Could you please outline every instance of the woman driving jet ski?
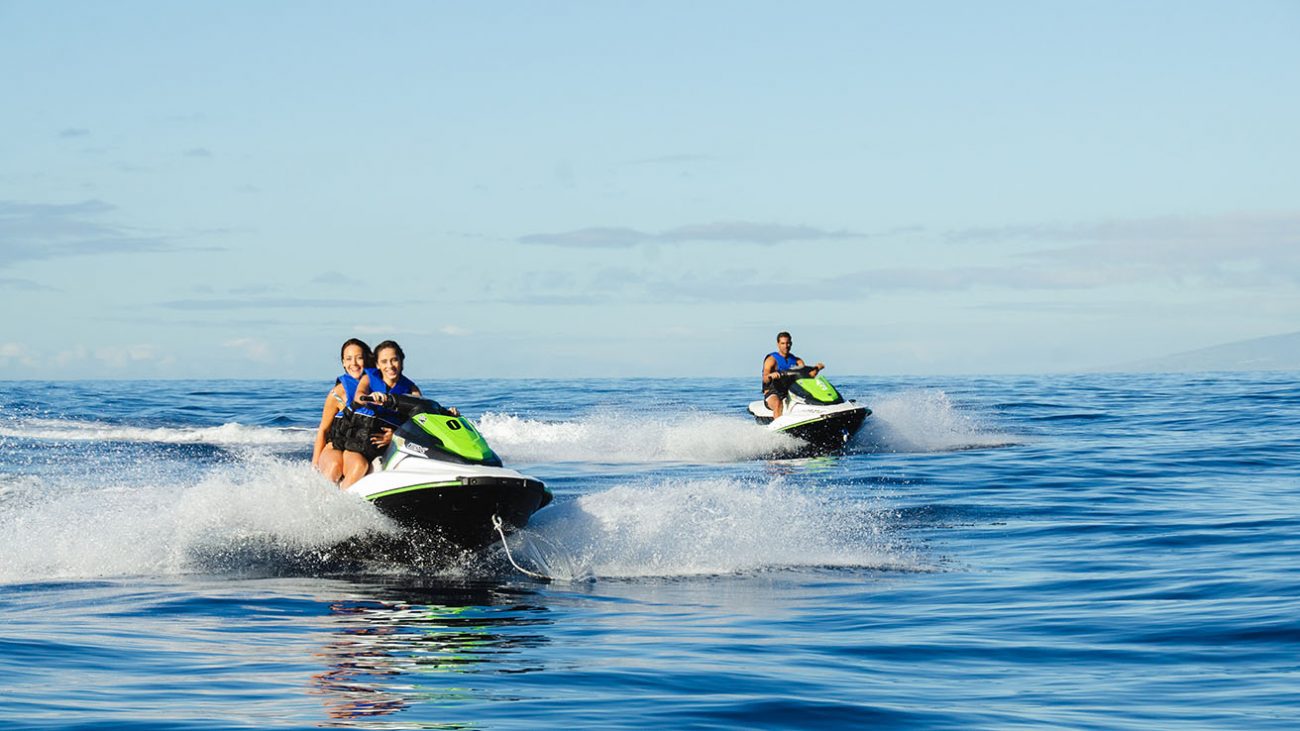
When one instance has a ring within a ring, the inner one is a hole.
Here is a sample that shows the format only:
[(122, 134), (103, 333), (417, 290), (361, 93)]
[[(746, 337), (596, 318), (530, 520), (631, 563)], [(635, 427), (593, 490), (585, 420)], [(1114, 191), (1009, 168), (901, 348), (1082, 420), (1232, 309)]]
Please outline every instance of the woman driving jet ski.
[[(404, 418), (388, 404), (390, 396), (408, 395), (418, 397), (423, 395), (418, 386), (404, 375), (404, 352), (395, 341), (387, 340), (375, 347), (376, 368), (367, 368), (357, 385), (353, 406), (354, 412), (343, 458), (343, 473), (341, 487), (347, 488), (370, 472), (373, 460), (384, 452), (391, 440), (395, 425), (399, 426)], [(459, 414), (452, 407), (449, 412)]]

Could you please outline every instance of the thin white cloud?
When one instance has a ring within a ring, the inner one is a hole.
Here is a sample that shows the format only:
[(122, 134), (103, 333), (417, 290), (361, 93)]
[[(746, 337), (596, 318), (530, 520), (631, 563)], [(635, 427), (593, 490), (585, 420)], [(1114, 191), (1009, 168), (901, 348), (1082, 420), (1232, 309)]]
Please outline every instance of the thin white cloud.
[(27, 279), (0, 277), (0, 291), (7, 289), (18, 291), (32, 292), (43, 291), (59, 291), (54, 288)]
[(1096, 222), (1088, 224), (1027, 226), (968, 231), (956, 237), (960, 240), (1024, 240), (1032, 242), (1074, 244), (1069, 246), (1039, 249), (1021, 255), (1045, 271), (1069, 272), (1104, 280), (1106, 284), (1159, 281), (1226, 287), (1262, 287), (1282, 285), (1300, 285), (1300, 213), (1259, 214), (1240, 213), (1220, 216), (1155, 218)]
[(157, 302), (156, 306), (168, 309), (188, 311), (211, 311), (261, 309), (340, 309), (387, 307), (393, 305), (394, 301), (349, 300), (334, 298), (309, 298), (249, 296), (237, 299), (188, 299)]
[(981, 287), (1016, 290), (1042, 290), (1089, 289), (1114, 283), (1114, 278), (1108, 273), (1084, 269), (1034, 268), (1019, 266), (987, 266), (981, 267), (923, 268), (881, 268), (848, 273), (824, 279), (811, 286), (820, 288), (820, 294), (830, 299), (862, 297), (877, 291), (930, 291), (934, 292), (965, 290)]
[(169, 365), (173, 363), (175, 358), (157, 346), (144, 344), (124, 346), (108, 346), (97, 348), (93, 351), (93, 358), (104, 366), (118, 370), (143, 364), (153, 367)]
[(442, 326), (438, 331), (440, 333), (452, 337), (457, 337), (468, 336), (473, 334), (471, 330), (452, 324)]
[[(415, 337), (428, 337), (440, 332), (448, 335), (441, 328), (436, 331), (430, 329), (402, 327), (390, 323), (374, 324), (354, 324), (349, 331), (360, 337), (367, 338), (377, 341), (388, 339)], [(467, 330), (458, 334), (471, 334)]]
[(587, 306), (613, 302), (636, 303), (660, 303), (735, 302), (769, 301), (773, 290), (788, 291), (787, 283), (759, 279), (756, 270), (738, 269), (704, 273), (691, 272), (669, 276), (651, 272), (620, 267), (612, 267), (591, 273), (585, 280), (556, 285), (561, 276), (533, 276), (524, 281), (506, 297), (496, 298), (496, 302), (528, 306)]
[(251, 284), (243, 286), (237, 287), (229, 289), (229, 294), (239, 296), (256, 296), (265, 295), (275, 291), (275, 287), (268, 284)]
[(160, 237), (136, 235), (124, 228), (101, 222), (98, 218), (116, 208), (98, 199), (66, 204), (23, 203), (12, 201), (0, 201), (0, 269), (23, 261), (44, 260), (68, 257), (177, 251), (176, 247)]
[(221, 343), (224, 348), (236, 350), (251, 360), (264, 363), (271, 362), (271, 356), (272, 350), (269, 344), (261, 340), (253, 338), (234, 338)]
[(810, 241), (830, 239), (850, 239), (865, 238), (865, 234), (844, 230), (826, 230), (810, 226), (732, 221), (679, 227), (663, 232), (657, 239), (672, 242), (720, 242), (753, 243), (764, 245), (771, 245), (793, 241)]
[(1180, 287), (1247, 288), (1300, 285), (1300, 214), (1253, 215), (1241, 214), (1213, 217), (1139, 219), (1063, 225), (1048, 224), (972, 229), (948, 233), (947, 240), (978, 245), (1013, 242), (1071, 245), (1037, 248), (990, 265), (917, 268), (876, 268), (841, 274), (809, 285), (820, 290), (817, 294), (832, 299), (861, 297), (877, 291), (955, 291), (985, 288), (1018, 291), (1086, 290), (1120, 286), (1161, 284)]
[(56, 365), (61, 368), (76, 364), (77, 365), (83, 364), (91, 358), (89, 350), (83, 346), (77, 346), (60, 352), (53, 359)]
[(320, 284), (332, 286), (365, 286), (365, 282), (359, 279), (334, 271), (326, 271), (317, 275), (310, 280), (310, 284)]
[(768, 246), (791, 241), (839, 240), (865, 238), (866, 234), (845, 230), (827, 230), (811, 226), (741, 221), (727, 221), (681, 226), (655, 233), (623, 227), (592, 227), (558, 233), (525, 235), (518, 239), (519, 243), (580, 248), (628, 248), (643, 244), (658, 243), (725, 243), (754, 244)]
[(684, 154), (672, 154), (624, 161), (617, 164), (621, 166), (630, 167), (665, 165), (677, 165), (715, 162), (722, 159), (716, 156), (703, 154), (682, 153)]
[[(1110, 221), (1063, 226), (1045, 224), (949, 232), (945, 239), (987, 248), (987, 264), (917, 267), (879, 267), (821, 275), (780, 274), (737, 268), (725, 271), (700, 270), (672, 273), (613, 268), (575, 278), (572, 272), (555, 272), (531, 277), (494, 301), (513, 304), (571, 306), (618, 302), (762, 302), (779, 290), (787, 301), (856, 301), (887, 293), (972, 291), (1045, 292), (1101, 290), (1128, 286), (1244, 290), (1300, 287), (1300, 214), (1240, 215), (1214, 217)], [(720, 239), (742, 232), (744, 227), (715, 230), (711, 227), (682, 227), (654, 235), (618, 228), (627, 241)], [(774, 242), (800, 234), (777, 227), (748, 233), (749, 240), (761, 240), (764, 233)], [(1040, 246), (1012, 253), (992, 250), (992, 244), (1013, 241)], [(906, 228), (872, 236), (914, 238), (924, 231)], [(576, 239), (599, 238), (604, 229), (593, 229)]]
[(1183, 245), (1218, 245), (1229, 239), (1263, 243), (1294, 239), (1300, 229), (1300, 213), (1284, 212), (1280, 213), (1238, 213), (1215, 216), (1177, 216), (1068, 223), (1049, 223), (975, 228), (953, 231), (948, 234), (949, 238), (958, 241), (995, 241), (1024, 240), (1049, 243), (1070, 242), (1174, 242)]
[(654, 240), (654, 235), (628, 228), (610, 227), (591, 227), (562, 233), (548, 234), (530, 234), (518, 238), (519, 243), (584, 248), (627, 248)]
[(9, 367), (15, 366), (34, 367), (38, 360), (37, 354), (32, 353), (25, 344), (14, 342), (0, 343), (0, 364)]

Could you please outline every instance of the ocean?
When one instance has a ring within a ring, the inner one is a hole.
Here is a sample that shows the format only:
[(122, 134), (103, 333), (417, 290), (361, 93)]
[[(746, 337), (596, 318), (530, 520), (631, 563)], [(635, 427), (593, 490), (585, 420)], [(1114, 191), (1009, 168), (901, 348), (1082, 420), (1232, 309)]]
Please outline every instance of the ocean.
[(1295, 373), (985, 377), (831, 377), (840, 390), (876, 412), (844, 454), (808, 459), (767, 459), (782, 438), (757, 427), (743, 410), (755, 396), (755, 379), (427, 380), (411, 374), (426, 392), (471, 417), (508, 465), (547, 482), (557, 498), (508, 544), (517, 563), (552, 580), (536, 580), (512, 568), (500, 548), (433, 564), (401, 564), (337, 555), (341, 540), (392, 529), (369, 505), (340, 493), (309, 467), (311, 439), (329, 381), (5, 382), (0, 401), (0, 723), (7, 729), (811, 729), (1292, 729), (1300, 727), (1300, 384)]

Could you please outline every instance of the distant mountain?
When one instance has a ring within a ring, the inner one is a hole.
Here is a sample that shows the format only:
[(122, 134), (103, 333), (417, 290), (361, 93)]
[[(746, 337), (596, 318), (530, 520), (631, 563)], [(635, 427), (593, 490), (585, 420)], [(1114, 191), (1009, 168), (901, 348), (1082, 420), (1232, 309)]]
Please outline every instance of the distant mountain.
[(1105, 371), (1138, 372), (1184, 372), (1272, 370), (1300, 371), (1300, 331), (1286, 334), (1233, 342), (1152, 359), (1111, 366), (1101, 369)]

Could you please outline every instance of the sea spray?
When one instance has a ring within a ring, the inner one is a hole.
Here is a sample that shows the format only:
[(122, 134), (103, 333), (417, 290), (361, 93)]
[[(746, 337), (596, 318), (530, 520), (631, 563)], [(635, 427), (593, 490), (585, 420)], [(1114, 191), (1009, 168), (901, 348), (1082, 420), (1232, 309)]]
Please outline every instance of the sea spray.
[(278, 572), (277, 562), (286, 566), (307, 556), (327, 560), (332, 546), (352, 537), (392, 531), (390, 524), (369, 505), (336, 489), (304, 464), (263, 455), (247, 456), (222, 468), (204, 471), (190, 485), (170, 479), (141, 483), (138, 473), (125, 483), (104, 476), (99, 484), (53, 478), (10, 481), (0, 506), (0, 581), (152, 574)]
[(767, 431), (746, 415), (728, 416), (693, 410), (669, 413), (625, 412), (612, 410), (601, 410), (565, 421), (544, 421), (487, 411), (478, 421), (478, 426), (506, 462), (586, 462), (609, 463), (694, 462), (724, 463), (755, 459), (792, 447), (792, 438)]
[(204, 427), (162, 427), (150, 428), (90, 421), (62, 419), (33, 418), (8, 420), (0, 423), (0, 437), (64, 443), (93, 442), (97, 444), (115, 443), (203, 444), (219, 446), (263, 446), (270, 447), (311, 445), (312, 431), (301, 427), (261, 427), (233, 423)]
[(938, 452), (1009, 446), (1018, 443), (1018, 439), (990, 427), (978, 414), (958, 408), (944, 391), (936, 389), (913, 389), (878, 397), (871, 405), (874, 414), (867, 419), (863, 429), (850, 445), (850, 451), (873, 452)]
[(743, 573), (780, 567), (857, 567), (920, 570), (925, 566), (891, 530), (891, 511), (858, 499), (849, 499), (835, 492), (798, 489), (778, 480), (756, 484), (734, 479), (666, 480), (618, 487), (580, 497), (540, 512), (518, 543), (522, 554), (549, 577), (571, 580), (643, 576), (676, 577)]
[[(603, 409), (566, 420), (546, 421), (497, 412), (486, 412), (477, 420), (480, 429), (507, 463), (575, 462), (622, 463), (688, 462), (726, 463), (786, 456), (796, 453), (798, 444), (792, 437), (767, 430), (746, 413), (727, 415), (691, 410), (666, 414)], [(900, 391), (867, 404), (874, 410), (861, 431), (845, 448), (851, 452), (935, 452), (1007, 446), (1018, 440), (987, 425), (979, 415), (959, 409), (941, 389)]]

